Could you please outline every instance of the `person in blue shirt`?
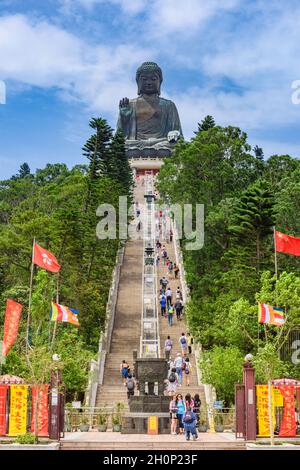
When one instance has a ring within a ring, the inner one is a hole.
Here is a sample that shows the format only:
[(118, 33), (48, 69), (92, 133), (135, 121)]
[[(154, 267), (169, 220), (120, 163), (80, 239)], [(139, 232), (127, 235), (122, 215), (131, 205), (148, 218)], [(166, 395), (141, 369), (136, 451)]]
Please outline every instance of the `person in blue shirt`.
[(166, 316), (166, 297), (163, 295), (161, 295), (160, 302), (161, 310), (161, 314), (162, 316)]
[(186, 440), (190, 440), (190, 434), (192, 434), (193, 438), (194, 441), (198, 438), (197, 429), (196, 431), (197, 418), (196, 414), (193, 412), (190, 406), (186, 406), (186, 411), (183, 417), (183, 422), (185, 433)]
[(185, 414), (185, 404), (183, 398), (184, 397), (180, 394), (178, 394), (177, 397), (177, 416), (179, 428), (179, 433), (182, 434), (183, 434), (184, 430), (184, 427), (183, 418)]

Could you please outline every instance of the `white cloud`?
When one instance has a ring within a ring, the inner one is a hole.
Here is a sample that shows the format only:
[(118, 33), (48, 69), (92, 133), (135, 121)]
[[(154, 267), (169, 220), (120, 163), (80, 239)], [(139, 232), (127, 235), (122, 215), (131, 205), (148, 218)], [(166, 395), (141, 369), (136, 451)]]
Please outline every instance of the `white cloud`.
[(78, 99), (94, 110), (110, 112), (116, 107), (119, 99), (123, 96), (130, 95), (135, 87), (133, 79), (130, 83), (130, 76), (134, 77), (134, 71), (137, 65), (149, 54), (153, 55), (151, 51), (128, 44), (122, 44), (116, 47), (106, 45), (90, 46), (75, 36), (45, 21), (32, 23), (23, 15), (0, 17), (0, 77), (4, 80), (15, 80), (28, 85), (43, 87), (55, 87), (61, 90), (64, 97)]

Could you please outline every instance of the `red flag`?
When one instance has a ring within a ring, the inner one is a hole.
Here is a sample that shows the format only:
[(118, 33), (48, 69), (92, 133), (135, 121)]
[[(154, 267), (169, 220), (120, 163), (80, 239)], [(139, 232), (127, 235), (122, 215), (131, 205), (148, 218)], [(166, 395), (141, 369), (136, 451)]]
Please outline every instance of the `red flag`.
[(33, 249), (33, 263), (51, 272), (55, 273), (59, 271), (60, 267), (54, 255), (37, 244), (35, 242)]
[(6, 309), (4, 329), (4, 334), (2, 346), (2, 355), (5, 356), (7, 355), (9, 350), (13, 344), (17, 336), (18, 330), (19, 321), (21, 314), (22, 309), (22, 305), (10, 299), (7, 300)]
[(276, 251), (278, 252), (282, 252), (291, 254), (296, 256), (300, 256), (300, 238), (298, 238), (284, 234), (275, 230), (275, 235)]
[(39, 389), (38, 417), (38, 436), (43, 436), (45, 437), (49, 435), (48, 430), (48, 412), (49, 414), (48, 405), (48, 398), (49, 386), (44, 384), (45, 385), (38, 385), (38, 387), (32, 387), (32, 409), (31, 428), (31, 432), (34, 433), (35, 431), (35, 415), (36, 409), (37, 389)]

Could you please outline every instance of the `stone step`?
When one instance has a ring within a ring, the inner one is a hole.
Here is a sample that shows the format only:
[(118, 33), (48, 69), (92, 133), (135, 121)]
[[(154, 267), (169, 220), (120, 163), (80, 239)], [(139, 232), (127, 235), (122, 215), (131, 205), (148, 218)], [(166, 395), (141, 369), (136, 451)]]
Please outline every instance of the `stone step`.
[[(145, 442), (141, 442), (138, 438), (139, 436), (131, 435), (120, 435), (116, 433), (104, 433), (107, 434), (112, 434), (109, 440), (105, 435), (105, 440), (101, 438), (102, 433), (99, 433), (99, 440), (95, 441), (88, 441), (88, 433), (85, 432), (84, 441), (68, 440), (61, 439), (60, 444), (60, 450), (144, 450), (216, 450), (246, 450), (246, 446), (244, 441), (233, 441), (227, 440), (222, 442), (218, 441), (218, 434), (217, 432), (214, 438), (215, 440), (207, 440), (208, 438), (199, 433), (199, 437), (197, 441), (186, 442), (182, 436), (158, 436), (161, 438), (161, 442), (148, 440)], [(209, 435), (209, 439), (211, 439), (211, 433)]]

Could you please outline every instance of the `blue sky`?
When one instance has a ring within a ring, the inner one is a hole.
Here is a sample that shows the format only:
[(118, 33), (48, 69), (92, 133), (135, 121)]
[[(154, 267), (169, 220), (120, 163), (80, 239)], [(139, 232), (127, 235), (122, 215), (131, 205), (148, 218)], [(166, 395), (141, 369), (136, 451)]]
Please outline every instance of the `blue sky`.
[(220, 125), (237, 125), (248, 133), (250, 144), (263, 147), (266, 157), (275, 153), (300, 156), (300, 106), (292, 103), (292, 82), (300, 78), (300, 2), (296, 0), (221, 0), (0, 0), (0, 79), (5, 82), (7, 91), (6, 104), (0, 106), (0, 178), (6, 178), (17, 172), (21, 163), (28, 162), (32, 170), (43, 167), (47, 162), (66, 162), (69, 166), (85, 162), (80, 149), (89, 135), (88, 120), (93, 116), (103, 116), (115, 127), (120, 97), (136, 97), (135, 71), (142, 61), (151, 60), (158, 62), (163, 70), (162, 96), (172, 99), (178, 108), (185, 137), (191, 138), (199, 120), (210, 113)]

